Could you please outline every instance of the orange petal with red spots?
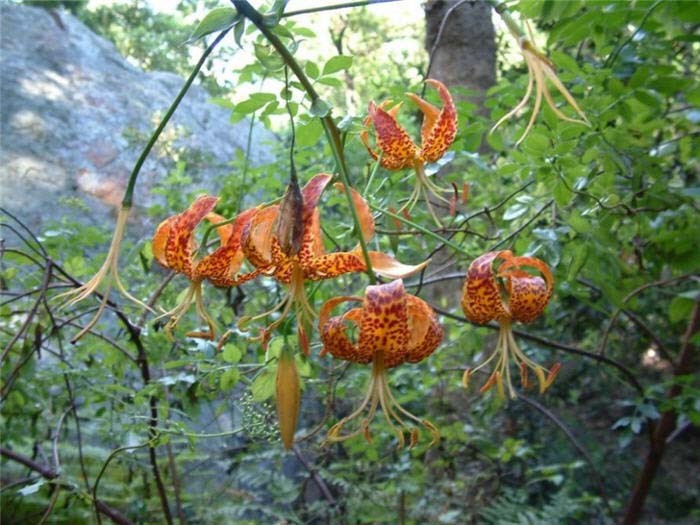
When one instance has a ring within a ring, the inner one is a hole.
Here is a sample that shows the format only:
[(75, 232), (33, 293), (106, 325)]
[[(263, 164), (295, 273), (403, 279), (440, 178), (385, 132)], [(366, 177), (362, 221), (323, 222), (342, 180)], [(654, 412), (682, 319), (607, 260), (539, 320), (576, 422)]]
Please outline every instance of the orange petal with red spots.
[(381, 163), (384, 168), (391, 170), (396, 170), (412, 166), (419, 154), (419, 150), (403, 127), (399, 125), (396, 119), (380, 107), (373, 103), (369, 104), (369, 115), (374, 125), (377, 145), (382, 152), (382, 159)]
[[(241, 247), (242, 233), (259, 209), (253, 208), (240, 213), (232, 223), (216, 229), (221, 230), (230, 225), (229, 229), (221, 234), (222, 244), (219, 248), (199, 261), (194, 270), (194, 274), (199, 277), (209, 279), (214, 285), (227, 287), (235, 286), (255, 277), (257, 273), (246, 276), (238, 276), (237, 273), (240, 269), (245, 257)], [(209, 214), (207, 218), (211, 218), (213, 214)], [(213, 220), (220, 222), (217, 217)]]
[(407, 361), (414, 363), (421, 361), (433, 353), (439, 345), (443, 336), (443, 331), (434, 312), (430, 306), (422, 300), (414, 296), (407, 294), (406, 299), (408, 318), (408, 328), (409, 332), (408, 343), (408, 352)]
[(367, 286), (363, 307), (363, 313), (360, 325), (360, 334), (358, 342), (358, 352), (362, 355), (382, 353), (384, 358), (384, 363), (387, 368), (395, 366), (405, 361), (408, 351), (408, 315), (403, 284), (400, 279), (386, 284)]
[(165, 247), (173, 224), (177, 218), (177, 216), (172, 216), (161, 222), (157, 228), (152, 241), (152, 250), (154, 257), (159, 263), (165, 267), (169, 267), (167, 261), (165, 254)]
[(494, 260), (507, 252), (487, 252), (473, 261), (469, 267), (463, 289), (461, 301), (461, 305), (466, 317), (471, 321), (480, 324), (484, 324), (494, 319), (508, 319), (509, 315), (503, 302), (492, 266)]
[(368, 348), (361, 349), (358, 345), (353, 343), (349, 338), (347, 334), (348, 322), (357, 324), (357, 318), (361, 316), (362, 310), (357, 308), (351, 310), (342, 316), (333, 317), (322, 325), (320, 325), (320, 336), (324, 346), (322, 354), (329, 353), (338, 359), (365, 364), (371, 362), (373, 358), (373, 351)]
[[(506, 289), (509, 294), (508, 307), (513, 318), (524, 323), (531, 322), (541, 315), (548, 303), (553, 293), (553, 279), (548, 267), (539, 259), (532, 257), (513, 257), (508, 259), (499, 267), (498, 276), (506, 279)], [(533, 275), (521, 269), (521, 267), (531, 267), (540, 271), (544, 277)]]
[(424, 116), (421, 131), (421, 138), (423, 143), (426, 142), (440, 114), (440, 109), (436, 107), (419, 96), (412, 93), (405, 93), (420, 109)]
[(445, 85), (436, 80), (428, 79), (425, 83), (437, 89), (440, 97), (443, 103), (443, 107), (432, 125), (429, 129), (423, 128), (422, 133), (423, 136), (422, 140), (421, 157), (428, 162), (434, 162), (441, 158), (454, 141), (457, 130), (457, 114), (455, 106), (451, 96)]
[[(219, 199), (218, 197), (204, 195), (197, 198), (193, 204), (185, 211), (175, 216), (173, 221), (169, 223), (162, 223), (161, 227), (168, 230), (162, 254), (167, 267), (184, 274), (190, 279), (192, 275), (192, 260), (194, 247), (193, 231), (206, 215), (212, 211)], [(160, 252), (163, 234), (157, 231), (155, 238), (158, 252)]]
[(302, 261), (306, 279), (314, 281), (332, 278), (347, 273), (364, 271), (366, 267), (361, 255), (359, 255), (355, 252), (336, 252), (312, 258), (306, 261)]

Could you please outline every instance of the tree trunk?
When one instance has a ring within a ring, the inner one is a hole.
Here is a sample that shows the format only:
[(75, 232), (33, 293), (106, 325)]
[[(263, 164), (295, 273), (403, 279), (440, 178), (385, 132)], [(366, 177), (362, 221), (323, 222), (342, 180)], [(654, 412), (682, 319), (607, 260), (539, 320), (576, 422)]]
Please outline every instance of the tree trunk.
[[(426, 48), (430, 54), (439, 35), (439, 42), (431, 58), (432, 62), (429, 77), (439, 79), (449, 87), (461, 86), (475, 91), (479, 94), (468, 98), (480, 106), (479, 114), (485, 110), (482, 105), (486, 90), (495, 83), (496, 46), (491, 7), (486, 2), (458, 0), (430, 0), (425, 4), (426, 26)], [(440, 35), (440, 28), (447, 14), (447, 18)]]

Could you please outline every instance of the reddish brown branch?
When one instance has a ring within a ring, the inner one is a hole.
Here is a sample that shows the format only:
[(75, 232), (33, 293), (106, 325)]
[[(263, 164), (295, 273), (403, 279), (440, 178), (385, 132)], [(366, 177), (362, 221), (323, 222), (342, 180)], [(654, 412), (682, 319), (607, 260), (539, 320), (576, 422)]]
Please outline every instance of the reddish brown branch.
[[(666, 446), (668, 438), (675, 429), (678, 414), (672, 408), (662, 414), (654, 432), (649, 451), (632, 493), (623, 521), (623, 525), (633, 525), (639, 523), (642, 513), (644, 504), (662, 459)], [(700, 327), (700, 301), (696, 301), (693, 310), (690, 321), (682, 339), (681, 352), (673, 372), (674, 377), (692, 373), (692, 367), (691, 363), (695, 348), (690, 340)], [(683, 388), (675, 382), (670, 388), (667, 395), (669, 400), (678, 396)]]

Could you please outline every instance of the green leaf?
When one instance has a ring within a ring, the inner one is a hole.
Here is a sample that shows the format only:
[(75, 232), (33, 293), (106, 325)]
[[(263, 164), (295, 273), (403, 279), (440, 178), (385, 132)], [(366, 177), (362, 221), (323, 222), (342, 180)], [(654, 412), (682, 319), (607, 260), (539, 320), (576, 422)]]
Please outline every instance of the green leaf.
[(261, 402), (265, 401), (273, 396), (275, 391), (275, 384), (276, 374), (274, 370), (270, 370), (268, 369), (256, 377), (251, 386), (251, 392), (253, 399), (257, 402)]
[(669, 306), (669, 319), (675, 323), (689, 318), (693, 307), (693, 301), (684, 297), (678, 296), (672, 300)]
[(245, 18), (241, 17), (235, 24), (234, 29), (234, 39), (239, 48), (242, 48), (242, 38), (244, 34), (245, 30)]
[(241, 350), (235, 345), (230, 343), (227, 343), (222, 350), (221, 355), (223, 360), (229, 363), (238, 363), (242, 356)]
[(343, 70), (345, 70), (351, 67), (353, 60), (353, 56), (339, 55), (332, 58), (325, 63), (323, 70), (323, 75), (329, 75), (337, 72)]
[(316, 118), (307, 123), (296, 126), (296, 142), (299, 147), (303, 147), (310, 146), (317, 143), (320, 138), (323, 134), (323, 128), (321, 124)]
[(305, 71), (307, 75), (313, 79), (319, 78), (318, 77), (320, 73), (319, 69), (315, 62), (310, 61), (306, 63), (305, 67)]
[(284, 66), (284, 60), (276, 51), (272, 46), (255, 43), (254, 46), (254, 53), (260, 64), (268, 71), (272, 72), (281, 70)]
[(312, 103), (309, 113), (313, 116), (320, 118), (326, 117), (330, 112), (332, 108), (330, 104), (319, 98), (316, 98)]
[(272, 101), (276, 100), (276, 95), (269, 93), (255, 93), (250, 95), (248, 100), (238, 103), (234, 108), (235, 113), (249, 114), (254, 112), (266, 105)]
[(199, 23), (186, 42), (191, 43), (202, 37), (215, 32), (222, 31), (230, 27), (242, 18), (233, 7), (220, 7), (211, 10)]
[(220, 390), (225, 391), (229, 390), (240, 380), (240, 373), (238, 369), (234, 367), (227, 369), (221, 376), (220, 379)]

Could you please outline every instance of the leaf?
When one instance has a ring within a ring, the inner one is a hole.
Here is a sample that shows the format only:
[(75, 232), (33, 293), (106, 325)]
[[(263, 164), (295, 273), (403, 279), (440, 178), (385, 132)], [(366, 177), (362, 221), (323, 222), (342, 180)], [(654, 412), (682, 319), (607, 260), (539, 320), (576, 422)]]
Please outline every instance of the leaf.
[(255, 93), (250, 95), (249, 99), (239, 103), (235, 106), (233, 111), (236, 113), (249, 114), (254, 112), (276, 99), (276, 95), (269, 93)]
[(503, 220), (510, 221), (515, 219), (521, 216), (527, 212), (529, 208), (529, 206), (525, 204), (520, 203), (516, 203), (508, 207), (504, 213)]
[(36, 493), (46, 483), (46, 479), (42, 479), (33, 484), (28, 485), (17, 491), (21, 496), (27, 496)]
[(326, 117), (330, 113), (332, 106), (321, 98), (317, 98), (313, 100), (309, 113), (313, 116), (320, 118)]
[(276, 375), (275, 370), (268, 369), (256, 377), (251, 386), (251, 393), (254, 401), (259, 402), (265, 401), (273, 396), (275, 391)]
[(255, 43), (254, 46), (254, 54), (261, 65), (268, 71), (272, 72), (281, 70), (284, 66), (284, 60), (276, 51), (272, 46)]
[(318, 67), (315, 62), (310, 61), (306, 63), (305, 67), (305, 71), (308, 76), (314, 79), (318, 78), (320, 72)]
[(234, 29), (234, 39), (238, 46), (242, 49), (242, 39), (245, 29), (245, 18), (241, 17), (235, 24)]
[(235, 345), (229, 343), (224, 346), (221, 355), (223, 360), (229, 363), (238, 363), (242, 356), (241, 350)]
[(240, 380), (240, 373), (238, 369), (234, 367), (227, 369), (221, 376), (220, 379), (220, 390), (225, 391), (229, 390)]
[(304, 124), (297, 126), (296, 131), (296, 142), (299, 147), (311, 146), (317, 142), (323, 134), (323, 128), (320, 122), (316, 118)]
[(235, 9), (231, 7), (220, 7), (211, 10), (199, 23), (186, 42), (191, 43), (205, 36), (214, 32), (222, 31), (230, 27), (237, 22), (242, 19)]
[(333, 57), (325, 63), (323, 70), (323, 75), (329, 75), (337, 72), (343, 70), (345, 70), (351, 67), (353, 60), (353, 56), (342, 55)]

